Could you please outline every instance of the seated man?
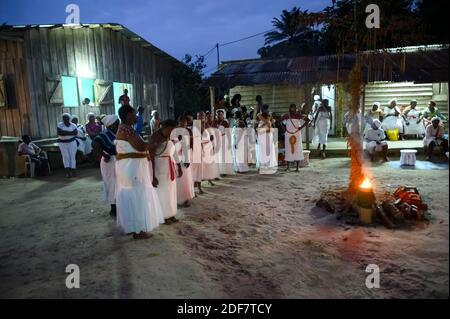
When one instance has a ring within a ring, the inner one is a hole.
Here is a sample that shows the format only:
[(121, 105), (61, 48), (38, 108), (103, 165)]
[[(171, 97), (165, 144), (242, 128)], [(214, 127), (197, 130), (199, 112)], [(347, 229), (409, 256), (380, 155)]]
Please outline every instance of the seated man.
[(436, 106), (436, 103), (432, 100), (430, 101), (429, 101), (427, 109), (423, 112), (420, 118), (424, 120), (424, 123), (426, 127), (430, 124), (432, 119), (436, 117), (440, 119), (442, 124), (448, 121), (447, 120), (447, 119), (440, 111)]
[(389, 161), (387, 155), (388, 149), (388, 145), (386, 141), (385, 142), (386, 137), (384, 132), (381, 128), (381, 122), (375, 118), (372, 123), (371, 128), (367, 130), (364, 134), (364, 138), (366, 142), (366, 152), (369, 153), (372, 162), (374, 160), (374, 156), (376, 152), (382, 152), (384, 161)]
[(18, 154), (22, 156), (24, 155), (28, 155), (33, 163), (35, 163), (35, 168), (36, 176), (42, 176), (48, 174), (48, 159), (41, 154), (41, 149), (33, 143), (31, 142), (31, 138), (27, 135), (22, 135), (22, 142), (19, 146), (18, 150)]
[(439, 117), (436, 117), (431, 120), (431, 125), (427, 125), (424, 141), (424, 146), (428, 148), (427, 156), (426, 160), (431, 161), (432, 154), (435, 147), (440, 146), (444, 154), (448, 151), (448, 140), (444, 140), (444, 134), (445, 130), (441, 120)]

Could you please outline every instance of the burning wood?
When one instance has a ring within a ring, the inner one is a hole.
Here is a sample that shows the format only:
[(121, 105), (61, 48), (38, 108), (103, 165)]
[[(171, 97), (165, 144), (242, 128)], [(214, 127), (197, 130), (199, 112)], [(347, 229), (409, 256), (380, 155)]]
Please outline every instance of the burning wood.
[(423, 201), (417, 188), (406, 186), (400, 187), (392, 194), (385, 191), (381, 191), (375, 192), (369, 179), (365, 178), (361, 184), (356, 195), (349, 196), (348, 189), (343, 188), (326, 191), (323, 193), (316, 205), (329, 212), (336, 215), (338, 219), (342, 220), (348, 224), (374, 225), (381, 224), (390, 229), (400, 228), (409, 225), (412, 223), (425, 221), (425, 212), (429, 209)]

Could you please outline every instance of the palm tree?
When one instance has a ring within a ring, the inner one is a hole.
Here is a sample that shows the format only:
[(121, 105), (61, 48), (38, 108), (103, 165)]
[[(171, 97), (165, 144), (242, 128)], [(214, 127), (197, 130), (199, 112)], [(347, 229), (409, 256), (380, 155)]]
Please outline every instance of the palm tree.
[(294, 7), (291, 11), (283, 10), (280, 18), (273, 17), (272, 24), (276, 30), (269, 32), (265, 34), (265, 44), (268, 44), (285, 41), (291, 42), (300, 37), (304, 36), (312, 31), (311, 17), (307, 10), (303, 11), (300, 8)]

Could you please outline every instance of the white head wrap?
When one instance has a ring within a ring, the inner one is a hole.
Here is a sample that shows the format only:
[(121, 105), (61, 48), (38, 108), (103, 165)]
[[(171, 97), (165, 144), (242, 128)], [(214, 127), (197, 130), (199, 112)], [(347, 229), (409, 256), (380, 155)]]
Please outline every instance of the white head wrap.
[(118, 118), (116, 115), (112, 114), (111, 115), (107, 115), (102, 119), (102, 123), (103, 123), (105, 127), (109, 127), (115, 123), (117, 122)]
[(380, 128), (382, 124), (378, 119), (374, 119), (372, 123), (372, 125), (376, 127), (376, 128)]
[(397, 105), (397, 100), (398, 102), (397, 98), (394, 98), (388, 101), (388, 103), (389, 107), (394, 101)]
[(69, 117), (69, 120), (73, 119), (72, 118), (71, 114), (67, 113), (63, 113), (62, 116), (62, 118), (67, 117)]

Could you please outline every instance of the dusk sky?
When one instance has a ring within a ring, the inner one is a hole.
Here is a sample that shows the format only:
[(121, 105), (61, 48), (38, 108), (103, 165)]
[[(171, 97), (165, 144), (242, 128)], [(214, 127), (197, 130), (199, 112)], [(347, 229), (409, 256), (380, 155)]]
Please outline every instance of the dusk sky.
[[(279, 16), (283, 9), (290, 9), (295, 6), (312, 11), (318, 11), (331, 4), (331, 0), (306, 1), (284, 0), (263, 1), (257, 0), (136, 0), (129, 1), (103, 0), (53, 1), (47, 0), (0, 0), (0, 23), (15, 24), (43, 24), (64, 23), (67, 15), (64, 8), (71, 3), (76, 3), (80, 8), (81, 23), (103, 23), (112, 22), (122, 24), (166, 52), (178, 59), (182, 58), (185, 53), (196, 54), (203, 54), (210, 50), (216, 43), (225, 43), (268, 30), (272, 28), (271, 21), (274, 16)], [(257, 37), (221, 48), (220, 57), (221, 61), (228, 60), (252, 58), (258, 57), (257, 50), (265, 43), (262, 35)], [(216, 56), (215, 52), (207, 58), (207, 71), (213, 70), (216, 63)]]

